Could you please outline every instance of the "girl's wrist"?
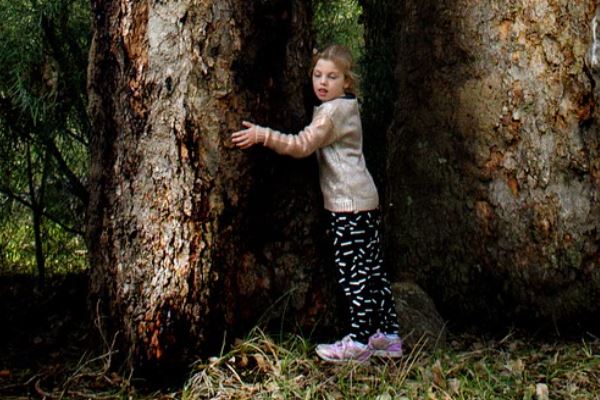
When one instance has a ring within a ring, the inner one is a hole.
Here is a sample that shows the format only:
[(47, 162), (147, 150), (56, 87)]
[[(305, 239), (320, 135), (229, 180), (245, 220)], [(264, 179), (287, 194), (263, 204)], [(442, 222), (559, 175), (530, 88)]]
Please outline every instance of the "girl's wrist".
[(264, 129), (262, 129), (258, 126), (255, 126), (254, 129), (255, 133), (254, 138), (255, 143), (258, 143), (263, 144), (264, 142), (265, 136)]

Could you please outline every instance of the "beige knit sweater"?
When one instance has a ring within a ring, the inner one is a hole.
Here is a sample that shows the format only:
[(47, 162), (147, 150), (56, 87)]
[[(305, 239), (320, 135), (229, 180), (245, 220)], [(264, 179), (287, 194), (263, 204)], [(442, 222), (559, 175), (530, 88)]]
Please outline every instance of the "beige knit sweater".
[(324, 200), (325, 209), (335, 212), (349, 212), (373, 210), (379, 206), (378, 193), (373, 180), (366, 166), (362, 149), (362, 131), (358, 103), (355, 98), (342, 97), (326, 102), (315, 109), (312, 122), (297, 135), (284, 134), (268, 128), (257, 126), (257, 139), (265, 146), (272, 149), (278, 153), (298, 158), (306, 157), (316, 151), (319, 168), (320, 184)]

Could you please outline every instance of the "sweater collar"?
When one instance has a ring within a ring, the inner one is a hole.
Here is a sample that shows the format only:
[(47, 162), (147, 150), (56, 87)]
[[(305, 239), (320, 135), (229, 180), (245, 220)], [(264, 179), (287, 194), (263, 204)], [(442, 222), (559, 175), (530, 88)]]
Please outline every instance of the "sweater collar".
[(348, 93), (343, 94), (345, 95), (340, 96), (325, 102), (321, 102), (320, 105), (322, 105), (328, 103), (328, 102), (340, 99), (356, 99), (356, 97), (354, 94)]

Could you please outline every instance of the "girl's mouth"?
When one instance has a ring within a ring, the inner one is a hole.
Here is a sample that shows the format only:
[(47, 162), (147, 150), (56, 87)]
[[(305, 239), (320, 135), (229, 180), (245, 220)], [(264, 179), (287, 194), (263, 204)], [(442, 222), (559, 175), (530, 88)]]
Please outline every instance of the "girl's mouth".
[(326, 96), (327, 94), (327, 90), (323, 89), (319, 89), (318, 92), (319, 95), (322, 96)]

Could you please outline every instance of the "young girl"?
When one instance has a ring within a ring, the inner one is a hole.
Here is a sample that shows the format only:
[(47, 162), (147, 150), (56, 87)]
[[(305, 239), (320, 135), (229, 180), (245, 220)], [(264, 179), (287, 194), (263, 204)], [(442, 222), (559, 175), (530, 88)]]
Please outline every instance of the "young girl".
[(366, 167), (362, 149), (362, 130), (358, 104), (355, 94), (356, 77), (352, 70), (352, 56), (344, 46), (333, 45), (318, 54), (312, 70), (312, 82), (315, 95), (323, 103), (314, 110), (312, 122), (297, 135), (285, 134), (244, 121), (246, 129), (233, 133), (232, 142), (243, 150), (259, 143), (281, 154), (302, 158), (316, 152), (319, 169), (320, 184), (324, 200), (324, 206), (329, 215), (331, 237), (339, 282), (347, 300), (350, 319), (349, 334), (336, 343), (318, 345), (315, 352), (326, 361), (367, 361), (372, 354), (396, 358), (402, 354), (397, 318), (389, 282), (382, 268), (382, 258), (379, 234), (379, 204), (378, 193), (371, 176)]

